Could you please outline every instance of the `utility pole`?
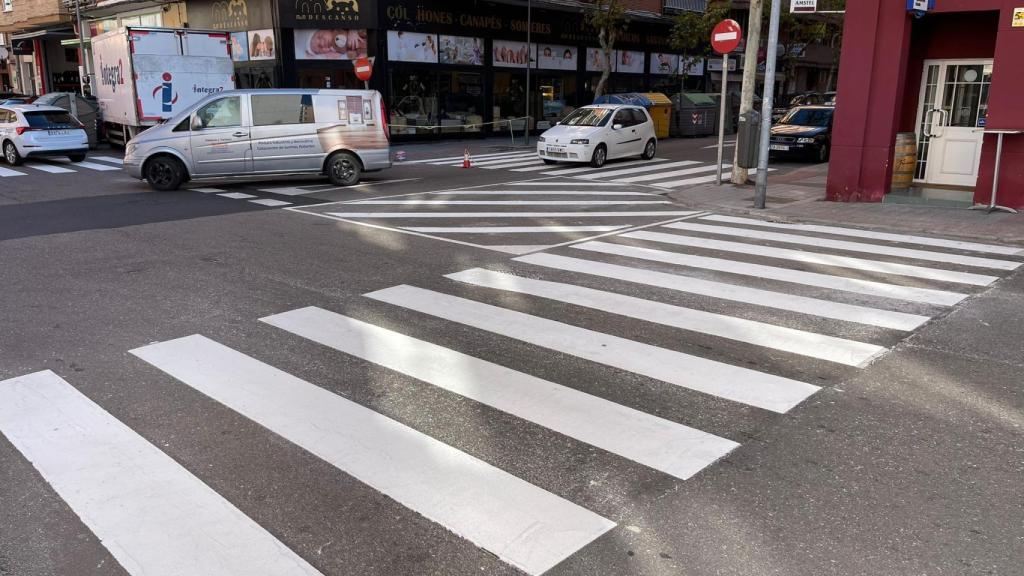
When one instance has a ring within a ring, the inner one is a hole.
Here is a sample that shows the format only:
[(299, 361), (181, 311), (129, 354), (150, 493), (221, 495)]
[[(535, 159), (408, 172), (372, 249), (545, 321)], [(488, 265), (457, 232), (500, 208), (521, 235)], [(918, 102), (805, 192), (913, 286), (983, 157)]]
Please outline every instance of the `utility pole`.
[[(758, 63), (758, 57), (763, 14), (764, 0), (750, 0), (749, 15), (742, 81), (742, 89), (739, 113), (743, 114), (753, 109), (754, 96)], [(737, 184), (746, 184), (748, 177), (747, 169), (739, 167), (739, 146), (735, 146), (732, 173), (732, 183)]]
[(762, 107), (762, 123), (761, 127), (758, 169), (755, 188), (754, 207), (758, 209), (764, 209), (766, 204), (768, 167), (771, 124), (771, 115), (773, 106), (777, 51), (780, 20), (781, 0), (774, 0), (771, 12), (764, 89)]

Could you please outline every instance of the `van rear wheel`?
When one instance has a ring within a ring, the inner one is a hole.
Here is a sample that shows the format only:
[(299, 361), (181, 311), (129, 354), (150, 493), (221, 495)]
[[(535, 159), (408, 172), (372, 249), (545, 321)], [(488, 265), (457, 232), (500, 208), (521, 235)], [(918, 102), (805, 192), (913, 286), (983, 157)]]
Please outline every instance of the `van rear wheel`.
[(326, 172), (331, 183), (336, 186), (349, 186), (357, 184), (360, 180), (362, 171), (361, 166), (357, 158), (349, 152), (338, 152), (331, 156), (327, 163)]
[(147, 161), (144, 171), (145, 178), (151, 187), (159, 191), (173, 191), (178, 189), (184, 181), (186, 176), (184, 165), (178, 159), (171, 156), (163, 155), (165, 156), (158, 156)]

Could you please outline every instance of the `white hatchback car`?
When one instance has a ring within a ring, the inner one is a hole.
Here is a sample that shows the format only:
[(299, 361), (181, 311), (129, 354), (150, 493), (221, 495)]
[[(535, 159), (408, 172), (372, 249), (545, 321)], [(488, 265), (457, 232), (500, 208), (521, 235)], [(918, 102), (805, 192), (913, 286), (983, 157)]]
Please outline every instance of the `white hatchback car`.
[(619, 104), (586, 105), (577, 109), (539, 136), (537, 148), (538, 155), (545, 163), (552, 164), (559, 161), (578, 162), (587, 162), (596, 167), (602, 167), (608, 159), (636, 156), (651, 160), (657, 151), (657, 140), (652, 119), (643, 107)]
[(12, 105), (0, 106), (0, 150), (8, 164), (19, 165), (27, 158), (46, 156), (65, 156), (75, 163), (85, 159), (88, 151), (88, 138), (82, 124), (67, 111), (56, 106), (38, 106), (30, 104), (18, 104)]

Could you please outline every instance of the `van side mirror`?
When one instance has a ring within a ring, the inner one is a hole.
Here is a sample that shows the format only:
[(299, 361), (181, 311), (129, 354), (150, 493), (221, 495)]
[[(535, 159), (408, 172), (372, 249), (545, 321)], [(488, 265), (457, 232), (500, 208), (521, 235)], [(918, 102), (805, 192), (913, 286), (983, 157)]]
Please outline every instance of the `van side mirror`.
[(612, 126), (613, 131), (614, 130), (621, 130), (623, 127), (623, 125), (619, 123), (617, 123)]
[(191, 122), (191, 131), (197, 131), (202, 130), (204, 126), (202, 120), (198, 115), (193, 115)]

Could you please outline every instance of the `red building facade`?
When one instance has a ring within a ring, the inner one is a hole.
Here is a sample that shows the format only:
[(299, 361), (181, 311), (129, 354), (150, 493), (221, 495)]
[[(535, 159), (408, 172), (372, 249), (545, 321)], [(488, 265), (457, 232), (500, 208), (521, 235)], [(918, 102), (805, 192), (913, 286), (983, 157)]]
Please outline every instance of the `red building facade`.
[[(995, 166), (996, 136), (982, 132), (995, 129), (1024, 130), (1024, 20), (1013, 26), (1015, 9), (1024, 9), (1024, 0), (936, 0), (934, 9), (919, 19), (908, 13), (905, 0), (857, 0), (847, 5), (828, 189), (828, 200), (878, 202), (890, 191), (896, 135), (900, 132), (915, 132), (920, 146), (915, 177), (917, 185), (972, 189), (975, 203), (989, 203)], [(1005, 206), (1024, 209), (1024, 134), (1005, 136), (999, 180), (998, 202)]]

